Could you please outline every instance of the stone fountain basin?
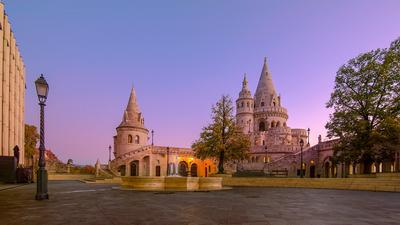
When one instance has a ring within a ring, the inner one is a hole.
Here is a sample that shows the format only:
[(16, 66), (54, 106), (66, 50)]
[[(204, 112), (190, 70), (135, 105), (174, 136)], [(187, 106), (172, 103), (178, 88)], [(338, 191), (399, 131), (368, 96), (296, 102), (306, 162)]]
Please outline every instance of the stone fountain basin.
[(124, 188), (136, 190), (157, 191), (206, 191), (223, 190), (222, 181), (222, 177), (178, 177), (162, 176), (158, 177), (150, 176), (133, 176), (129, 177), (122, 177), (122, 187)]

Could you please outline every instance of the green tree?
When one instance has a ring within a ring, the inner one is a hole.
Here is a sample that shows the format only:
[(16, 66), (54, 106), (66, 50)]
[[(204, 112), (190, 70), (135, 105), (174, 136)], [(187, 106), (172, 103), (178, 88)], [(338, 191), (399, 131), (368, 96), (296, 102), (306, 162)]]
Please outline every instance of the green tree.
[[(334, 158), (340, 161), (351, 162), (362, 162), (369, 165), (373, 162), (392, 154), (392, 150), (400, 146), (399, 139), (394, 137), (392, 133), (387, 131), (396, 131), (399, 127), (400, 99), (400, 38), (393, 42), (389, 48), (374, 50), (360, 55), (355, 58), (350, 60), (338, 70), (335, 81), (335, 86), (327, 107), (333, 108), (334, 112), (330, 115), (330, 119), (326, 126), (330, 138), (340, 138), (335, 148)], [(364, 172), (369, 172), (369, 166), (364, 166)]]
[(218, 159), (218, 173), (224, 173), (224, 162), (232, 160), (241, 160), (247, 158), (250, 145), (250, 141), (248, 136), (242, 133), (240, 127), (237, 126), (233, 114), (233, 110), (232, 101), (229, 96), (223, 95), (219, 101), (212, 108), (212, 123), (205, 127), (203, 129), (200, 135), (200, 138), (193, 143), (192, 147), (195, 153), (195, 156), (201, 159), (210, 158)]
[(25, 149), (25, 155), (27, 158), (31, 158), (34, 156), (37, 143), (39, 139), (39, 135), (35, 126), (31, 125), (25, 124), (25, 145), (24, 143)]

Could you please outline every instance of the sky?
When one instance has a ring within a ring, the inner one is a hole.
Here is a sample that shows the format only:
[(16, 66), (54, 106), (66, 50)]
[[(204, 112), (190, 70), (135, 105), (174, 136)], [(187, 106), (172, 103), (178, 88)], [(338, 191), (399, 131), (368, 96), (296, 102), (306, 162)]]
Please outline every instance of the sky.
[(198, 138), (202, 128), (210, 122), (211, 106), (224, 94), (230, 95), (235, 101), (241, 88), (243, 73), (247, 73), (250, 89), (254, 94), (261, 71), (264, 57), (268, 58), (269, 66), (277, 92), (282, 95), (282, 105), (289, 110), (288, 126), (295, 128), (311, 128), (310, 142), (315, 145), (319, 134), (326, 136), (325, 126), (331, 111), (325, 107), (332, 91), (336, 72), (340, 66), (359, 54), (373, 49), (388, 47), (392, 41), (400, 37), (400, 1), (394, 0), (337, 0), (333, 1), (305, 0), (263, 0), (241, 1), (231, 0), (179, 1), (85, 0), (45, 0), (37, 1), (15, 0), (3, 0), (8, 15), (26, 66), (27, 91), (25, 117), (28, 124), (39, 125), (39, 108), (33, 82), (43, 73), (50, 86), (46, 109), (46, 147), (50, 149), (64, 162), (71, 158), (76, 164), (94, 164), (98, 158), (104, 164), (108, 159), (108, 147), (112, 142), (129, 98), (130, 90), (134, 85), (147, 128), (155, 132), (155, 145), (188, 147)]

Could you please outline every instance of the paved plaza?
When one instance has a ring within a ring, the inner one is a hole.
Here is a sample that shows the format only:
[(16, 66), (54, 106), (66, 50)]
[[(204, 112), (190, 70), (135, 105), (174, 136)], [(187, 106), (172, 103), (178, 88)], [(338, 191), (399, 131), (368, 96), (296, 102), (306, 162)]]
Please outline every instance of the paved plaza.
[(302, 224), (307, 225), (338, 224), (387, 224), (399, 224), (400, 218), (400, 193), (311, 189), (283, 188), (235, 188), (231, 190), (212, 192), (142, 192), (112, 189), (116, 185), (87, 184), (76, 181), (51, 181), (49, 185), (50, 201), (34, 201), (35, 184), (26, 185), (14, 188), (0, 190), (0, 225), (17, 224), (108, 224), (122, 224), (143, 225), (147, 224), (168, 225), (193, 225), (202, 224), (206, 225), (221, 224), (264, 224), (291, 225)]

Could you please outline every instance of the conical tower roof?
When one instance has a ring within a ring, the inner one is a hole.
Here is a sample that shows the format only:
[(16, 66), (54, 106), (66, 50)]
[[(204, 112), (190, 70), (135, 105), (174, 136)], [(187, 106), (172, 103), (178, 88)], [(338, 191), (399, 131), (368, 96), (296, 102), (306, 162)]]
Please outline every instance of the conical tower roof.
[(124, 112), (123, 118), (121, 123), (119, 127), (127, 126), (132, 127), (137, 127), (144, 128), (144, 119), (141, 112), (137, 102), (136, 93), (133, 87), (132, 88), (127, 106), (125, 111)]
[(248, 87), (248, 83), (246, 74), (245, 72), (242, 84), (242, 89), (239, 94), (239, 98), (252, 98), (251, 93)]
[(262, 70), (260, 77), (255, 94), (255, 98), (256, 104), (258, 107), (260, 105), (261, 101), (265, 101), (265, 104), (270, 104), (271, 101), (274, 96), (277, 96), (274, 84), (273, 83), (271, 74), (268, 67), (267, 60), (268, 59), (264, 58), (264, 62)]

